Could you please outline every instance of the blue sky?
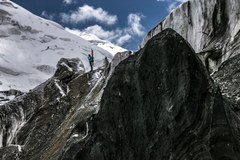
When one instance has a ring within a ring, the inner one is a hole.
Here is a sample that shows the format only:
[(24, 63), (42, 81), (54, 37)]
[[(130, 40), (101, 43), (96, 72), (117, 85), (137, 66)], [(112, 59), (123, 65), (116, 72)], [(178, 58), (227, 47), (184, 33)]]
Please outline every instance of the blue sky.
[(98, 36), (99, 38), (111, 41), (113, 43), (128, 49), (131, 50), (137, 50), (139, 45), (144, 37), (148, 31), (154, 27), (167, 16), (170, 10), (171, 10), (181, 3), (187, 0), (27, 0), (11, 0), (35, 14), (42, 17), (53, 20), (59, 23), (63, 26), (73, 30), (76, 32), (84, 32), (94, 34)]

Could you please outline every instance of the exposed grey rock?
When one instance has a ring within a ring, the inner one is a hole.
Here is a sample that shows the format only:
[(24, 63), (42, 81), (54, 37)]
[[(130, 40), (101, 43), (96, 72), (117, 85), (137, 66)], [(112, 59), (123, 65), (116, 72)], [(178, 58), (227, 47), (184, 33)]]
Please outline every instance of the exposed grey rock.
[(17, 9), (19, 7), (14, 6), (12, 3), (6, 1), (4, 2), (0, 2), (0, 5), (4, 5), (10, 7)]
[(220, 86), (223, 97), (229, 100), (236, 107), (236, 111), (240, 110), (240, 89), (239, 91), (240, 85), (240, 55), (238, 55), (226, 61), (219, 67), (219, 71), (215, 72), (212, 76), (216, 83), (217, 84)]
[(61, 59), (60, 60), (57, 65), (57, 69), (54, 75), (54, 76), (60, 80), (64, 80), (65, 79), (70, 78), (75, 74), (80, 71), (82, 75), (85, 71), (84, 67), (82, 63), (80, 65), (80, 61), (81, 62), (79, 58), (77, 58), (69, 60), (65, 58), (63, 58)]
[(2, 17), (6, 16), (10, 16), (12, 15), (8, 12), (4, 10), (0, 9), (0, 16), (2, 20)]
[(115, 55), (112, 60), (110, 66), (111, 67), (110, 74), (109, 78), (110, 78), (116, 67), (117, 65), (118, 67), (118, 64), (130, 56), (132, 55), (129, 55), (129, 51), (125, 51), (127, 52), (120, 52)]
[(5, 38), (11, 36), (5, 32), (1, 31), (0, 32), (0, 38)]
[(65, 41), (70, 41), (72, 40), (68, 38), (64, 38), (60, 37), (59, 39)]
[(41, 43), (47, 43), (52, 41), (53, 39), (51, 37), (45, 36), (43, 37), (39, 37)]
[(106, 87), (102, 98), (100, 110), (98, 114), (88, 121), (89, 129), (87, 137), (78, 143), (73, 145), (60, 159), (102, 160), (124, 159), (133, 160), (155, 160), (159, 159), (163, 160), (176, 159), (181, 160), (192, 159), (196, 160), (209, 159), (230, 159), (235, 160), (239, 159), (239, 144), (236, 138), (238, 134), (235, 134), (231, 131), (236, 129), (233, 124), (229, 124), (229, 120), (232, 120), (231, 103), (229, 103), (222, 98), (220, 90), (214, 84), (206, 70), (189, 45), (178, 34), (171, 30), (165, 30), (150, 40), (143, 49), (138, 52), (136, 56), (132, 56), (120, 63), (116, 68)]
[(23, 92), (17, 90), (11, 89), (7, 91), (0, 91), (0, 93), (2, 93), (6, 95), (7, 96), (12, 96), (10, 95), (19, 96), (23, 94)]
[[(13, 91), (4, 94), (14, 94), (18, 96), (10, 102), (0, 106), (0, 159), (9, 160), (17, 159), (26, 160), (141, 160), (239, 160), (240, 156), (239, 81), (239, 67), (240, 63), (239, 48), (239, 1), (235, 0), (226, 1), (222, 0), (193, 0), (184, 4), (168, 16), (162, 23), (149, 33), (148, 41), (140, 51), (130, 56), (125, 53), (120, 53), (115, 56), (111, 64), (106, 60), (105, 66), (89, 73), (84, 73), (84, 68), (78, 59), (61, 59), (58, 63), (55, 75), (47, 81), (29, 92), (24, 94)], [(17, 21), (7, 20), (19, 30), (32, 32), (31, 28), (19, 25)], [(171, 29), (163, 30), (168, 27), (173, 28), (189, 41), (198, 54), (194, 52), (190, 45), (179, 35)], [(56, 46), (48, 46), (45, 50), (64, 50)], [(222, 64), (212, 76), (213, 81), (207, 71), (213, 72), (222, 62)], [(3, 72), (14, 75), (14, 71), (10, 71), (0, 67)], [(56, 37), (44, 35), (48, 40), (52, 40)]]
[[(23, 92), (17, 90), (11, 89), (7, 91), (0, 91), (0, 106), (19, 96), (23, 94)], [(1, 81), (0, 84), (2, 83)]]
[(142, 48), (150, 38), (167, 28), (171, 28), (178, 32), (182, 36), (188, 41), (197, 53), (204, 51), (211, 50), (219, 50), (220, 54), (216, 54), (212, 52), (204, 52), (203, 58), (204, 58), (203, 62), (210, 67), (210, 70), (216, 71), (220, 64), (229, 58), (235, 55), (240, 53), (239, 33), (240, 27), (240, 0), (189, 0), (176, 9), (166, 17), (163, 21), (150, 31), (148, 33), (142, 44)]
[(37, 69), (42, 72), (51, 74), (55, 72), (56, 70), (56, 68), (52, 66), (46, 65), (39, 65), (41, 66), (36, 66)]
[(11, 69), (0, 66), (0, 72), (1, 72), (15, 76), (17, 76), (23, 73), (20, 72), (11, 70)]
[(18, 29), (14, 28), (9, 28), (11, 29), (8, 29), (9, 34), (12, 35), (21, 35), (21, 33)]
[(45, 35), (43, 36), (48, 37), (54, 40), (58, 38), (57, 37), (52, 35)]
[[(212, 160), (228, 159), (235, 160), (239, 159), (239, 142), (238, 138), (240, 126), (238, 115), (234, 110), (234, 101), (228, 100), (222, 97), (220, 89), (215, 85), (201, 61), (196, 55), (190, 45), (179, 35), (171, 29), (167, 29), (151, 39), (143, 49), (131, 56), (123, 53), (115, 57), (112, 64), (108, 64), (92, 72), (83, 74), (79, 59), (62, 59), (58, 62), (56, 74), (50, 79), (33, 90), (0, 107), (0, 159), (40, 160), (111, 160), (115, 159), (124, 160), (170, 160), (184, 160), (188, 159), (199, 160), (207, 159)], [(217, 83), (221, 85), (221, 72), (215, 74)], [(233, 64), (237, 66), (237, 59)], [(224, 71), (224, 67), (220, 68)]]
[(6, 148), (2, 149), (0, 149), (0, 151), (1, 159), (4, 160), (15, 160), (19, 159), (19, 151), (20, 153), (19, 147), (21, 146), (13, 145)]
[(101, 68), (93, 72), (83, 74), (82, 65), (78, 59), (61, 59), (58, 64), (58, 68), (54, 77), (27, 93), (18, 97), (12, 101), (0, 107), (0, 148), (0, 159), (12, 160), (13, 159), (48, 159), (56, 159), (61, 156), (65, 149), (66, 149), (75, 142), (75, 143), (85, 136), (86, 132), (84, 126), (86, 123), (86, 119), (95, 112), (99, 105), (103, 86), (108, 73), (105, 68)]
[[(223, 96), (225, 100), (225, 103), (227, 103), (229, 107), (225, 108), (226, 114), (228, 118), (229, 124), (231, 127), (233, 135), (234, 140), (235, 138), (235, 143), (239, 146), (240, 144), (239, 140), (240, 132), (240, 118), (239, 120), (240, 112), (240, 108), (239, 103), (240, 105), (239, 88), (240, 76), (239, 72), (240, 68), (240, 55), (238, 55), (231, 58), (226, 61), (220, 66), (218, 71), (211, 75), (217, 85), (219, 85), (220, 88)], [(238, 147), (233, 150), (235, 150), (239, 152), (239, 147)], [(223, 152), (227, 152), (224, 149)], [(236, 159), (239, 159), (240, 155), (239, 157)], [(218, 132), (221, 133), (223, 132)]]

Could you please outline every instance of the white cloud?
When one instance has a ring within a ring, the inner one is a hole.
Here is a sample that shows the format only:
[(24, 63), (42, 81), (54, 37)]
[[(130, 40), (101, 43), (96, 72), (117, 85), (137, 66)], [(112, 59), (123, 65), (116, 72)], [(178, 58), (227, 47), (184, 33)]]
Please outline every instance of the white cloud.
[(182, 3), (190, 0), (177, 0), (177, 1)]
[(101, 39), (106, 40), (107, 40), (113, 43), (121, 46), (126, 43), (130, 40), (132, 36), (131, 35), (127, 33), (125, 29), (121, 30), (120, 29), (110, 30), (111, 31), (103, 29), (102, 27), (98, 25), (94, 25), (86, 28), (79, 32), (87, 33), (88, 34), (92, 34), (96, 36)]
[(114, 39), (116, 35), (115, 31), (110, 31), (104, 30), (101, 26), (97, 25), (93, 25), (95, 26), (91, 26), (84, 29), (83, 32), (95, 35), (101, 39), (108, 40), (112, 40)]
[(60, 16), (62, 20), (62, 22), (68, 23), (72, 23), (75, 24), (92, 20), (109, 25), (112, 25), (116, 23), (118, 19), (116, 15), (111, 15), (106, 11), (101, 8), (95, 8), (92, 6), (86, 5), (86, 4), (81, 7), (77, 8), (79, 9), (75, 11), (71, 11), (68, 13), (61, 13)]
[(117, 43), (120, 47), (121, 46), (127, 42), (131, 40), (130, 39), (133, 37), (131, 35), (127, 34), (125, 35), (124, 35), (118, 38), (116, 42), (116, 45)]
[(74, 4), (77, 2), (74, 0), (63, 0), (63, 3), (67, 5)]
[(142, 17), (144, 16), (137, 14), (135, 14), (132, 13), (128, 15), (128, 23), (130, 31), (133, 35), (143, 36), (144, 34), (144, 28), (141, 24), (140, 22)]
[(57, 14), (49, 14), (45, 11), (42, 11), (41, 16), (45, 18), (50, 20), (54, 20), (54, 19), (56, 15)]
[(126, 27), (122, 28), (117, 28), (113, 30), (107, 30), (102, 27), (103, 26), (96, 25), (90, 26), (82, 30), (74, 29), (70, 29), (66, 28), (66, 30), (72, 33), (77, 35), (90, 34), (94, 35), (101, 39), (110, 41), (111, 42), (120, 46), (121, 46), (130, 41), (131, 41), (131, 39), (137, 36), (140, 37), (144, 35), (145, 34), (144, 29), (140, 22), (141, 22), (141, 18), (145, 17), (139, 14), (134, 14), (132, 13), (128, 15), (128, 24)]

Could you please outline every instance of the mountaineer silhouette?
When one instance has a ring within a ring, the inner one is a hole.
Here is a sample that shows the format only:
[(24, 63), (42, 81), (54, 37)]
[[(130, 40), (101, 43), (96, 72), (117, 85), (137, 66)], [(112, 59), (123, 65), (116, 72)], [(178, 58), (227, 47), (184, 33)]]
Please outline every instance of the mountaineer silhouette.
[(93, 68), (94, 62), (93, 50), (91, 48), (91, 54), (88, 54), (88, 58), (91, 69), (92, 72)]

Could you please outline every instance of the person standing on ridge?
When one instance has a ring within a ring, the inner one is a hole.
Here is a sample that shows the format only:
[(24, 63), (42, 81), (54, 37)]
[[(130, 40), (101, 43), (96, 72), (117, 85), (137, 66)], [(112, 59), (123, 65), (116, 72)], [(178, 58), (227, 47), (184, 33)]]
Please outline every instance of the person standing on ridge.
[(93, 50), (91, 48), (91, 54), (88, 54), (88, 59), (90, 64), (91, 70), (92, 72), (93, 70), (94, 61)]
[(91, 55), (93, 59), (92, 64), (93, 66), (94, 64), (94, 59), (93, 50), (91, 48)]

